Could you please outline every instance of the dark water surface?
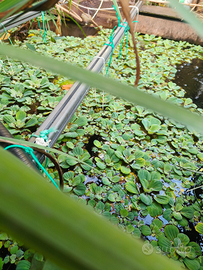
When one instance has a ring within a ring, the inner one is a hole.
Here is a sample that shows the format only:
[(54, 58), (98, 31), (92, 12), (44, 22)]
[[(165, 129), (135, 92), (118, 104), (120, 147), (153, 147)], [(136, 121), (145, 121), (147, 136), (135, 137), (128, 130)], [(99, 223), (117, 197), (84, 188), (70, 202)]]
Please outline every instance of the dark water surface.
[(199, 59), (193, 59), (191, 63), (183, 63), (177, 66), (177, 71), (174, 82), (179, 86), (183, 88), (186, 92), (185, 97), (187, 98), (191, 98), (196, 105), (200, 108), (203, 108), (203, 60)]

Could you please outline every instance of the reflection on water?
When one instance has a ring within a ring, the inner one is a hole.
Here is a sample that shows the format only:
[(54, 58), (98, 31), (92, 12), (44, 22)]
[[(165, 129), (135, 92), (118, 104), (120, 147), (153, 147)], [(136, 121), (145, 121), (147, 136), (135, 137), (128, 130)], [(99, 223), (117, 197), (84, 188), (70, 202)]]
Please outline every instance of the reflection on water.
[(203, 60), (197, 59), (193, 59), (191, 63), (184, 63), (177, 66), (177, 71), (174, 82), (179, 86), (183, 88), (186, 92), (185, 97), (187, 98), (191, 98), (196, 105), (200, 108), (203, 108)]

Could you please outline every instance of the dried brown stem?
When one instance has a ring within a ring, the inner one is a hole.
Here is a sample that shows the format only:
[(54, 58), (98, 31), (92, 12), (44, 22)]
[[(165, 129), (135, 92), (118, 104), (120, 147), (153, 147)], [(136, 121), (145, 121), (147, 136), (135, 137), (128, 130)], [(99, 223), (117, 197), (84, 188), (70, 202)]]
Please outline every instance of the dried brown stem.
[(130, 15), (129, 0), (120, 0), (120, 2), (124, 15), (129, 26), (129, 30), (131, 34), (133, 43), (134, 50), (136, 58), (136, 66), (137, 64), (136, 73), (136, 77), (135, 84), (133, 84), (137, 87), (140, 77), (140, 64), (139, 57), (136, 45), (136, 43), (134, 35), (134, 29), (132, 20)]

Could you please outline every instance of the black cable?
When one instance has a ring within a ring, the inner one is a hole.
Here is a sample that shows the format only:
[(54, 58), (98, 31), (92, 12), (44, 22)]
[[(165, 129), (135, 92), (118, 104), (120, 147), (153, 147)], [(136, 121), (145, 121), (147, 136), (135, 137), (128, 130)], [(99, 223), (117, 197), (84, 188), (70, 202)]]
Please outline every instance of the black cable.
[[(36, 170), (36, 167), (29, 157), (27, 156), (25, 152), (18, 148), (13, 148), (8, 151), (10, 152), (17, 157), (27, 165), (27, 166), (32, 168)], [(10, 133), (0, 121), (0, 136), (11, 138), (13, 138), (13, 137)], [(9, 145), (11, 144), (7, 143), (0, 142), (0, 146), (2, 146), (4, 148), (8, 146)]]

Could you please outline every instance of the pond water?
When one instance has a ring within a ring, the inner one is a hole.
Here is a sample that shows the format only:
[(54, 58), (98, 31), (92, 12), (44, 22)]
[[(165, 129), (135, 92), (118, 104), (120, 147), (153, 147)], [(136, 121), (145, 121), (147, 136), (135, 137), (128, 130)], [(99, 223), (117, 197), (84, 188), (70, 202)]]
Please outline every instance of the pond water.
[(186, 93), (185, 97), (190, 98), (194, 101), (192, 102), (195, 103), (199, 108), (203, 108), (203, 60), (199, 59), (193, 59), (191, 63), (183, 63), (177, 66), (177, 71), (174, 82), (181, 87), (186, 91)]
[[(194, 179), (194, 171), (199, 170), (203, 159), (202, 138), (174, 121), (166, 119), (161, 116), (139, 106), (106, 94), (102, 95), (94, 89), (91, 89), (77, 111), (75, 116), (59, 139), (57, 147), (64, 152), (76, 156), (92, 165), (92, 169), (69, 159), (58, 158), (64, 173), (66, 192), (70, 192), (73, 196), (92, 207), (98, 212), (134, 236), (155, 243), (164, 250), (165, 246), (161, 241), (169, 228), (176, 236), (180, 232), (189, 237), (189, 241), (195, 241), (202, 248), (202, 236), (195, 229), (196, 223), (202, 223), (201, 196), (202, 189), (188, 192), (192, 188), (201, 184), (201, 179)], [(201, 86), (203, 79), (201, 75), (203, 60), (193, 60), (192, 64), (184, 63), (177, 67), (177, 73), (175, 78), (175, 65), (191, 58), (192, 51), (193, 58), (202, 57), (200, 47), (188, 48), (188, 44), (174, 42), (153, 37), (139, 35), (138, 39), (145, 49), (141, 51), (143, 64), (141, 88), (145, 91), (155, 92), (165, 99), (187, 106), (195, 111), (194, 104), (184, 98), (184, 91), (168, 80), (173, 81), (187, 91), (186, 97), (192, 98), (195, 104), (202, 97)], [(38, 69), (28, 66), (24, 67), (18, 62), (4, 61), (4, 70), (2, 70), (2, 95), (3, 99), (1, 110), (2, 120), (14, 133), (19, 135), (28, 130), (14, 124), (18, 118), (21, 110), (25, 116), (26, 124), (30, 117), (35, 118), (38, 125), (55, 105), (56, 97), (61, 97), (61, 86), (66, 85), (70, 78), (57, 77)], [(98, 34), (96, 38), (92, 34), (85, 32), (90, 36), (85, 39), (71, 37), (59, 38), (53, 34), (54, 40), (47, 36), (49, 43), (43, 44), (40, 31), (33, 31), (26, 41), (35, 46), (37, 52), (59, 59), (85, 67), (98, 52), (110, 35), (111, 31)], [(113, 56), (109, 71), (109, 76), (130, 84), (134, 83), (134, 72), (136, 67), (131, 46), (128, 50), (129, 56), (128, 67), (124, 61), (117, 62), (118, 50)], [(18, 92), (28, 86), (31, 88), (24, 100)], [(35, 98), (38, 105), (37, 110), (32, 110), (30, 103)], [(20, 46), (27, 48), (27, 44), (19, 42)], [(52, 170), (53, 165), (49, 162), (48, 167)], [(39, 88), (42, 89), (43, 95), (39, 95)], [(182, 260), (181, 256), (179, 251), (176, 255)], [(20, 73), (21, 81), (16, 81)], [(33, 132), (34, 123), (29, 130)], [(173, 245), (170, 239), (164, 239)], [(62, 28), (63, 35), (73, 35), (64, 33)], [(78, 35), (74, 30), (74, 35)], [(9, 95), (9, 99), (4, 98)]]

